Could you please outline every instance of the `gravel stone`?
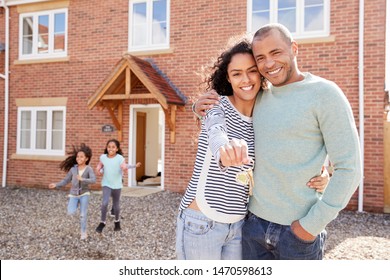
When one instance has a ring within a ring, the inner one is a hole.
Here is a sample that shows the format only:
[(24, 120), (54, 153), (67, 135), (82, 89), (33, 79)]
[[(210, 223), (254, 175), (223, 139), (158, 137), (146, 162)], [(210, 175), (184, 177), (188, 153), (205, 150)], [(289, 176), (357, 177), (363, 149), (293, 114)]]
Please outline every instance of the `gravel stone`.
[[(113, 232), (114, 221), (111, 217), (107, 217), (107, 224), (101, 235), (94, 231), (100, 221), (100, 211), (101, 195), (97, 193), (91, 194), (88, 215), (88, 232), (89, 236), (87, 240), (80, 240), (79, 217), (79, 212), (74, 216), (67, 216), (68, 191), (14, 187), (0, 188), (0, 260), (75, 260), (79, 259), (92, 260), (170, 260), (175, 259), (175, 233), (176, 215), (182, 194), (164, 191), (142, 197), (121, 196), (121, 231)], [(362, 213), (347, 211), (342, 211), (336, 219), (327, 226), (328, 236), (324, 259), (335, 260), (390, 260), (390, 214)]]

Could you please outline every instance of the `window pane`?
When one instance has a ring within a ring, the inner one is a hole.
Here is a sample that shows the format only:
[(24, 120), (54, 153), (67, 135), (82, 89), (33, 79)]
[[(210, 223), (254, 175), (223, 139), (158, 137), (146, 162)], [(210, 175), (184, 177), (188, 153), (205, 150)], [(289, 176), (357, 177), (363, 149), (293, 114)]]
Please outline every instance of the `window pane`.
[(278, 3), (278, 22), (286, 26), (290, 31), (291, 32), (296, 32), (296, 0), (279, 0)]
[(55, 52), (64, 51), (65, 49), (65, 35), (63, 34), (55, 34), (54, 37), (54, 50)]
[(57, 33), (64, 33), (65, 31), (65, 13), (59, 13), (54, 15), (54, 32)]
[(305, 8), (305, 16), (304, 31), (313, 31), (324, 30), (324, 23), (323, 19), (324, 17), (323, 8), (321, 7), (308, 7), (310, 8)]
[(49, 16), (45, 15), (43, 16), (39, 16), (38, 19), (38, 53), (47, 53), (48, 51), (48, 47), (49, 41), (48, 43), (49, 33)]
[(22, 49), (23, 54), (32, 54), (33, 36), (33, 18), (31, 17), (27, 17), (23, 19), (23, 51)]
[(152, 35), (152, 43), (155, 44), (161, 44), (166, 42), (166, 23), (164, 22), (160, 22), (162, 23), (153, 23), (153, 25), (152, 30), (153, 28)]
[(62, 130), (63, 128), (63, 111), (53, 111), (53, 115), (52, 119), (53, 121), (52, 126), (53, 130)]
[(37, 112), (36, 121), (36, 149), (46, 149), (46, 143), (47, 123), (47, 112), (45, 111), (39, 111)]
[(65, 13), (58, 13), (60, 14), (55, 14), (54, 19), (54, 45), (54, 51), (56, 52), (65, 50)]
[(262, 26), (269, 23), (270, 21), (270, 14), (266, 12), (264, 13), (257, 13), (252, 15), (252, 31), (256, 31)]
[(324, 0), (305, 0), (305, 6), (312, 5), (319, 5), (317, 4), (323, 5)]
[(133, 29), (132, 44), (134, 46), (146, 45), (147, 39), (147, 29), (146, 25), (144, 26), (138, 26), (138, 28), (134, 30)]
[(31, 147), (30, 145), (31, 141), (31, 112), (27, 111), (23, 111), (22, 113), (21, 111), (21, 123), (20, 142), (20, 147), (23, 149), (30, 149)]
[(166, 42), (167, 17), (166, 12), (166, 1), (164, 0), (155, 0), (157, 1), (153, 1), (153, 13), (152, 34), (152, 44), (161, 44)]
[(153, 21), (159, 21), (159, 22), (168, 20), (167, 19), (167, 13), (166, 9), (167, 7), (166, 0), (157, 0), (153, 1)]
[(268, 0), (267, 1), (261, 0), (253, 0), (252, 3), (253, 7), (252, 16), (252, 31), (256, 31), (258, 29), (262, 26), (269, 23), (270, 21), (270, 1)]
[(269, 10), (270, 8), (270, 0), (252, 0), (252, 8), (255, 13), (255, 11), (264, 10)]
[(290, 32), (294, 33), (295, 31), (296, 33), (296, 24), (295, 15), (295, 11), (290, 11), (288, 12), (279, 12), (279, 18), (278, 22), (282, 24), (288, 28)]
[(21, 131), (21, 140), (20, 147), (23, 149), (30, 149), (31, 141), (31, 135), (30, 131)]
[(132, 44), (133, 46), (146, 45), (147, 41), (147, 32), (146, 11), (146, 3), (138, 3), (133, 5), (132, 29)]
[(46, 131), (37, 131), (36, 134), (36, 149), (46, 149)]
[(22, 112), (21, 113), (21, 129), (24, 130), (31, 130), (31, 112), (29, 111), (24, 111)]
[(51, 149), (57, 150), (61, 150), (63, 145), (62, 146), (63, 136), (63, 111), (53, 111), (52, 122), (52, 142)]
[(52, 147), (50, 147), (54, 150), (61, 150), (62, 148), (62, 143), (63, 135), (62, 131), (53, 131), (52, 134)]
[(297, 7), (296, 6), (296, 1), (298, 0), (279, 0), (278, 3), (278, 9), (293, 8)]
[(47, 112), (45, 111), (38, 111), (37, 114), (37, 121), (36, 126), (37, 130), (42, 130), (42, 129), (46, 130), (47, 128)]
[(138, 3), (133, 5), (133, 25), (136, 24), (136, 25), (141, 24), (145, 24), (146, 22), (146, 3)]

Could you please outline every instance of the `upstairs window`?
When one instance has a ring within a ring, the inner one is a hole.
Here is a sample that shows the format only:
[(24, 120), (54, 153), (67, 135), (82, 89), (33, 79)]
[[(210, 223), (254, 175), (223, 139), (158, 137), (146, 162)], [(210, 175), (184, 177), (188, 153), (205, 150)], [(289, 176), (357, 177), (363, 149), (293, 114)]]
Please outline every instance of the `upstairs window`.
[(254, 33), (263, 25), (274, 22), (283, 24), (289, 29), (295, 39), (303, 38), (324, 37), (329, 36), (330, 8), (330, 0), (248, 0), (248, 30)]
[(132, 51), (148, 50), (165, 49), (169, 48), (169, 12), (170, 0), (130, 0), (129, 7), (129, 50)]
[(19, 59), (33, 59), (48, 58), (63, 57), (67, 55), (67, 9), (54, 10), (31, 13), (25, 13), (20, 15)]
[(17, 148), (17, 154), (32, 155), (65, 155), (65, 107), (61, 106), (55, 106), (53, 107), (19, 107), (18, 112)]

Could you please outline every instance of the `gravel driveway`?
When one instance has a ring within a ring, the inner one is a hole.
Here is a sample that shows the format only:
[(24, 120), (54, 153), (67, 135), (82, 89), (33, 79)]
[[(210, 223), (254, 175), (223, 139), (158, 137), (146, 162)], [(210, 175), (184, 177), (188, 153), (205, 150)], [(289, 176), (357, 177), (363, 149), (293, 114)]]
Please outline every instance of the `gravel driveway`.
[[(85, 241), (80, 240), (78, 215), (72, 217), (66, 216), (67, 202), (67, 192), (54, 190), (40, 189), (16, 188), (0, 188), (0, 259), (17, 260), (21, 259), (28, 260), (36, 259), (40, 260), (81, 259), (93, 260), (97, 259), (112, 260), (118, 259), (123, 260), (137, 259), (142, 260), (166, 260), (175, 259), (174, 245), (175, 241), (175, 222), (177, 209), (181, 198), (180, 194), (165, 191), (142, 197), (121, 197), (122, 232), (113, 232), (113, 219), (109, 217), (102, 236), (93, 232), (100, 221), (100, 211), (101, 195), (96, 193), (92, 195), (90, 200), (88, 222), (89, 238)], [(359, 213), (344, 211), (328, 227), (328, 237), (325, 255), (324, 259), (350, 259), (390, 260), (390, 214)]]

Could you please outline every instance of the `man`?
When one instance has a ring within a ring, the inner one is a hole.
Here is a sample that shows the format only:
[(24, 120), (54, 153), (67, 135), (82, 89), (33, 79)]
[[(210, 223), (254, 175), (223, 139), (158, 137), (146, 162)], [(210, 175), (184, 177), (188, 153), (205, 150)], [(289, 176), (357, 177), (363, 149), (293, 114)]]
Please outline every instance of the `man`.
[[(255, 187), (249, 203), (249, 213), (243, 228), (243, 259), (322, 259), (326, 234), (325, 228), (348, 203), (358, 185), (362, 175), (359, 143), (358, 136), (350, 104), (339, 87), (334, 83), (311, 74), (301, 72), (297, 64), (298, 46), (287, 29), (279, 24), (270, 24), (262, 27), (255, 33), (252, 44), (253, 53), (259, 71), (270, 83), (269, 88), (258, 95), (253, 114), (255, 141), (256, 166), (254, 170)], [(305, 182), (314, 174), (319, 173), (327, 154), (334, 165), (333, 175), (323, 196), (306, 187)], [(247, 162), (246, 145), (239, 141), (232, 141), (232, 146), (220, 149), (221, 161), (225, 165), (237, 165)], [(208, 95), (195, 103), (195, 111), (199, 114), (217, 99)]]

